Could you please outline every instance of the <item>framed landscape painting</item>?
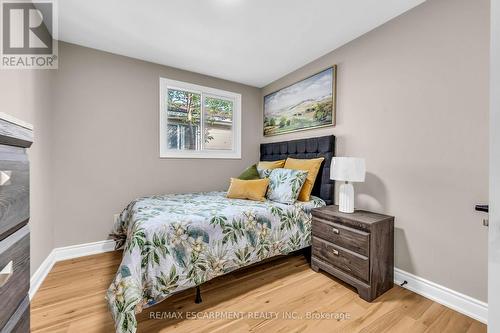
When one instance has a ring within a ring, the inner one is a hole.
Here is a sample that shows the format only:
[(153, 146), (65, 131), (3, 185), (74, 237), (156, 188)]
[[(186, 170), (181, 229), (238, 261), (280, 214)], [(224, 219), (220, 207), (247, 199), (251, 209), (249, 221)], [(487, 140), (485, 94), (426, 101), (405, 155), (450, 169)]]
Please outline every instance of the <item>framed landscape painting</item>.
[(264, 136), (270, 136), (327, 126), (333, 126), (335, 121), (336, 87), (336, 65), (335, 65), (318, 73), (273, 93), (264, 96)]

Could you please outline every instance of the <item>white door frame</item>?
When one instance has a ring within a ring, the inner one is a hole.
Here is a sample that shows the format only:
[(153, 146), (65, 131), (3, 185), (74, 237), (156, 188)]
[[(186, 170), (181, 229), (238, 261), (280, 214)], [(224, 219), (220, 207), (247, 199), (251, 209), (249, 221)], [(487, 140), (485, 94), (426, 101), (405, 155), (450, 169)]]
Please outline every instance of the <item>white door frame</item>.
[(490, 160), (489, 168), (490, 172), (489, 187), (489, 221), (488, 289), (488, 332), (495, 333), (500, 332), (500, 225), (500, 0), (491, 0), (491, 30), (490, 69), (490, 150), (489, 154)]

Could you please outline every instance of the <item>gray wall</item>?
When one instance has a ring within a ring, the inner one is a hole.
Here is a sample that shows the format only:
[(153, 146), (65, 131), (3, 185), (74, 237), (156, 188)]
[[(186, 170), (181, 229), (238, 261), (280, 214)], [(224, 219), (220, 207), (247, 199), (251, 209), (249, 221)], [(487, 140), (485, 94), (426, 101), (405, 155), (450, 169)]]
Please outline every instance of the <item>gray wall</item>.
[[(153, 194), (211, 190), (226, 190), (231, 176), (236, 176), (246, 167), (258, 159), (261, 91), (257, 88), (103, 52), (65, 43), (60, 43), (59, 54), (59, 67), (54, 80), (54, 108), (52, 117), (53, 135), (52, 145), (53, 169), (53, 219), (55, 226), (55, 247), (104, 240), (112, 228), (112, 215), (118, 213), (133, 199), (140, 196)], [(159, 80), (160, 76), (236, 92), (242, 94), (242, 160), (200, 159), (159, 159)]]
[(337, 126), (262, 139), (262, 143), (297, 138), (333, 134), (338, 138), (338, 155), (366, 157), (368, 175), (365, 183), (354, 185), (357, 192), (357, 207), (396, 215), (396, 267), (484, 301), (487, 299), (487, 229), (481, 226), (482, 214), (474, 212), (474, 204), (488, 202), (488, 122), (489, 0), (431, 0), (337, 50), (332, 52), (263, 88), (264, 95), (319, 71), (333, 64), (338, 64), (338, 81)]
[(30, 179), (31, 183), (30, 202), (31, 256), (31, 273), (35, 271), (53, 248), (53, 222), (49, 216), (51, 182), (49, 180), (50, 145), (51, 83), (52, 71), (46, 70), (0, 70), (0, 91), (1, 111), (34, 125), (34, 143), (28, 151), (30, 162)]
[(491, 45), (490, 58), (491, 62), (490, 77), (490, 179), (490, 186), (489, 242), (489, 250), (488, 303), (488, 332), (500, 332), (500, 319), (498, 315), (500, 312), (500, 206), (500, 94), (498, 93), (500, 90), (500, 0), (491, 0)]

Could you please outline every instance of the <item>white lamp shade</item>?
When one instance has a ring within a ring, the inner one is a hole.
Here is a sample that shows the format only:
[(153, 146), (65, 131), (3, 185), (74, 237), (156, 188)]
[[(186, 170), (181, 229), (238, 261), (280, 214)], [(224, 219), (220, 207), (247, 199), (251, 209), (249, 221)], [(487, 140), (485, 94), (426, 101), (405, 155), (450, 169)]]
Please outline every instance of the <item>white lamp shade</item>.
[(347, 157), (334, 157), (331, 162), (330, 177), (333, 180), (343, 181), (358, 182), (365, 182), (365, 174), (366, 170), (365, 161), (363, 158)]

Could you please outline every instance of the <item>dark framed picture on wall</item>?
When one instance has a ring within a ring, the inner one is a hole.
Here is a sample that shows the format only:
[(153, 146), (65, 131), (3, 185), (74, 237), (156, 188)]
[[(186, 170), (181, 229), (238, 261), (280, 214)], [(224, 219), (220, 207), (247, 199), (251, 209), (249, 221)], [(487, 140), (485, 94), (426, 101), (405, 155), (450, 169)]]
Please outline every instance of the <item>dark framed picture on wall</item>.
[(269, 94), (264, 97), (264, 122), (263, 126), (264, 136), (271, 136), (305, 130), (335, 125), (336, 93), (337, 65), (333, 66), (293, 84), (277, 91)]

